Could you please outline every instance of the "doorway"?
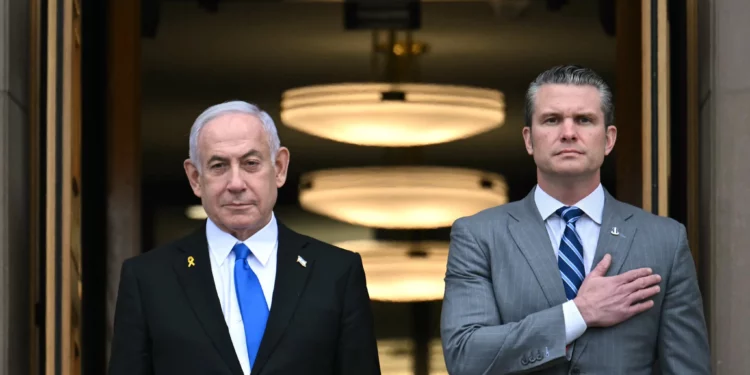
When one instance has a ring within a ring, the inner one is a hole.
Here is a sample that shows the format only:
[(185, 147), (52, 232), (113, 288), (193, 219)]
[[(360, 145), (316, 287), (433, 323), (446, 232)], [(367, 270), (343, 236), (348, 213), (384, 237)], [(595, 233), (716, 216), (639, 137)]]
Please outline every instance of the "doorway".
[[(104, 374), (121, 260), (139, 254), (155, 234), (148, 232), (150, 217), (142, 211), (141, 182), (141, 52), (142, 34), (151, 31), (150, 13), (142, 1), (124, 2), (83, 0), (37, 0), (32, 3), (35, 35), (32, 39), (34, 108), (32, 174), (37, 180), (32, 186), (37, 203), (32, 225), (40, 240), (33, 247), (33, 312), (39, 317), (32, 328), (35, 339), (32, 362), (35, 374)], [(683, 3), (658, 0), (632, 2), (601, 1), (604, 20), (609, 17), (617, 38), (615, 75), (617, 123), (622, 129), (614, 162), (614, 189), (616, 197), (661, 215), (670, 216), (687, 225), (695, 260), (700, 261), (697, 236), (697, 81), (695, 45), (697, 3), (693, 0)]]

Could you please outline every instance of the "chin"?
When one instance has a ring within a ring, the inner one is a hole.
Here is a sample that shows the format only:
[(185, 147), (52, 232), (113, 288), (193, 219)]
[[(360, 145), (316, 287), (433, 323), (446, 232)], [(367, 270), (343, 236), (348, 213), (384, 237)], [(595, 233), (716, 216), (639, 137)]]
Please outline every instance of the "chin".
[(254, 223), (258, 222), (260, 218), (257, 214), (253, 213), (245, 213), (241, 214), (233, 215), (228, 215), (225, 219), (225, 221), (233, 226), (240, 227), (244, 227), (253, 226)]
[(583, 168), (567, 168), (563, 169), (559, 169), (555, 171), (556, 174), (562, 176), (572, 177), (585, 175), (589, 174), (587, 170)]
[(265, 222), (268, 217), (264, 214), (259, 211), (256, 207), (251, 208), (253, 209), (244, 210), (240, 212), (234, 212), (225, 214), (223, 218), (226, 223), (229, 223), (238, 227), (254, 227), (260, 225), (265, 225)]
[(590, 174), (589, 170), (585, 168), (577, 166), (555, 166), (546, 170), (542, 170), (543, 174), (551, 177), (562, 178), (572, 178), (585, 176)]
[(245, 220), (237, 220), (232, 218), (228, 218), (223, 222), (225, 227), (229, 230), (234, 231), (241, 231), (253, 228), (257, 226), (255, 221), (247, 219)]
[(584, 168), (562, 168), (553, 171), (553, 174), (557, 176), (562, 178), (573, 179), (585, 179), (591, 177), (593, 173), (590, 169)]

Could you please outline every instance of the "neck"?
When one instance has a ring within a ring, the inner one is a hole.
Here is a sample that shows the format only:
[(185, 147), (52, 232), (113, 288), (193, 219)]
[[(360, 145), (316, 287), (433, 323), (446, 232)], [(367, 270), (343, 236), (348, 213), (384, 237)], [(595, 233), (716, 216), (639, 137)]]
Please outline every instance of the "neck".
[(240, 229), (234, 229), (226, 227), (216, 221), (213, 222), (223, 231), (230, 234), (238, 240), (243, 242), (250, 238), (266, 226), (271, 220), (272, 215), (270, 215), (260, 222), (253, 226)]
[(260, 228), (246, 229), (239, 231), (230, 231), (228, 232), (238, 240), (242, 242), (246, 241), (248, 239), (258, 232), (262, 227)]
[(594, 175), (584, 176), (551, 176), (545, 175), (538, 171), (538, 184), (541, 189), (554, 198), (568, 206), (574, 205), (593, 192), (600, 184), (600, 175), (598, 170)]

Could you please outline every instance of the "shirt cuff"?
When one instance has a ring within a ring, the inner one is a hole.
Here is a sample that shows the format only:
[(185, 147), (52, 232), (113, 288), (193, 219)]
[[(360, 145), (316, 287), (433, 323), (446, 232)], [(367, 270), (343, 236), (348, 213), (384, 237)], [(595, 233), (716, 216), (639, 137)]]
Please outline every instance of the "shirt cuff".
[(566, 335), (566, 345), (568, 345), (581, 336), (587, 330), (587, 326), (583, 318), (573, 300), (569, 300), (568, 302), (562, 304)]

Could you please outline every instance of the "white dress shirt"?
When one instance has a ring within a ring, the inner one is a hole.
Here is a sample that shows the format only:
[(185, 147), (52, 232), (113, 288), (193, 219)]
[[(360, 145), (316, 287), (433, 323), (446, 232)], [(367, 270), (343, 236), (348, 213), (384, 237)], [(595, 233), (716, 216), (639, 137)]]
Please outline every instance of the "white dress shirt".
[[(604, 206), (605, 196), (601, 183), (593, 192), (574, 205), (582, 210), (584, 214), (576, 223), (576, 230), (582, 241), (583, 251), (584, 268), (586, 276), (590, 272), (598, 241)], [(565, 205), (545, 192), (537, 185), (534, 196), (536, 205), (543, 219), (554, 250), (557, 256), (566, 224), (564, 220), (554, 212)], [(574, 302), (571, 300), (563, 304), (563, 309), (566, 334), (566, 345), (570, 344), (582, 335), (588, 327)]]
[[(234, 245), (241, 241), (218, 228), (209, 218), (206, 225), (206, 235), (208, 243), (214, 280), (222, 310), (230, 335), (233, 345), (243, 371), (245, 375), (250, 375), (250, 366), (245, 337), (244, 327), (235, 289), (234, 275), (235, 255), (232, 251)], [(278, 243), (278, 229), (275, 217), (273, 213), (270, 222), (253, 236), (243, 242), (249, 248), (252, 255), (248, 257), (247, 262), (259, 280), (270, 310), (276, 274)]]

